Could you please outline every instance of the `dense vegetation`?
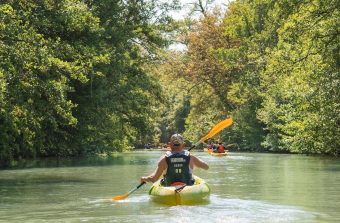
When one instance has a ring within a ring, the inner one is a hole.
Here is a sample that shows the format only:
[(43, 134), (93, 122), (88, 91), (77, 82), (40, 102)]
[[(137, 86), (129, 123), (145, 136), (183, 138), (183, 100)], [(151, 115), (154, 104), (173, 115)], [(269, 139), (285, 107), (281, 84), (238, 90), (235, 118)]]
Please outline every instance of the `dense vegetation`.
[(302, 153), (323, 153), (337, 155), (340, 150), (340, 117), (339, 30), (339, 0), (302, 0), (297, 1), (285, 0), (242, 0), (232, 2), (227, 11), (221, 15), (217, 12), (205, 13), (197, 24), (188, 23), (191, 27), (182, 37), (182, 41), (188, 45), (188, 51), (171, 56), (166, 66), (176, 67), (174, 74), (187, 80), (191, 90), (191, 109), (187, 119), (186, 134), (196, 138), (208, 130), (207, 128), (227, 114), (233, 115), (235, 122), (233, 128), (221, 134), (223, 140), (229, 143), (235, 143), (243, 150), (295, 152)]
[(61, 0), (57, 1), (43, 0), (4, 0), (0, 6), (0, 165), (7, 165), (13, 159), (46, 156), (77, 156), (92, 153), (120, 150), (149, 137), (155, 134), (154, 121), (157, 111), (155, 107), (161, 101), (160, 86), (155, 78), (148, 74), (143, 67), (156, 57), (158, 48), (168, 45), (163, 33), (172, 27), (167, 24), (172, 21), (166, 13), (171, 5), (165, 4), (160, 5), (155, 1), (133, 1)]
[[(7, 166), (13, 159), (53, 156), (78, 156), (96, 153), (117, 151), (149, 142), (166, 142), (168, 135), (174, 132), (183, 132), (187, 138), (194, 141), (207, 132), (212, 125), (227, 116), (234, 117), (234, 125), (219, 135), (223, 141), (237, 145), (243, 150), (338, 154), (340, 150), (339, 33), (339, 3), (335, 0), (257, 0), (237, 0), (231, 3), (225, 12), (197, 7), (203, 13), (199, 19), (186, 19), (175, 23), (167, 13), (177, 5), (167, 4), (154, 0), (143, 1), (73, 0), (3, 0), (0, 5), (0, 166)], [(180, 52), (166, 50), (174, 34), (188, 49)]]

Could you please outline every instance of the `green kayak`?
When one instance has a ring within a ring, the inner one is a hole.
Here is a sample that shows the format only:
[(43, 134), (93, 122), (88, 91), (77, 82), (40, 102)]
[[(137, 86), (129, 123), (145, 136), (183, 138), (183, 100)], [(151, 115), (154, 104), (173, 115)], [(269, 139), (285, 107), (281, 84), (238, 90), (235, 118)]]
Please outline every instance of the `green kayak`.
[(210, 189), (207, 183), (202, 179), (194, 175), (195, 184), (190, 186), (181, 185), (173, 186), (161, 186), (161, 180), (159, 180), (153, 184), (149, 192), (150, 195), (153, 201), (164, 204), (169, 205), (189, 205), (200, 204), (206, 202), (209, 198), (210, 193)]

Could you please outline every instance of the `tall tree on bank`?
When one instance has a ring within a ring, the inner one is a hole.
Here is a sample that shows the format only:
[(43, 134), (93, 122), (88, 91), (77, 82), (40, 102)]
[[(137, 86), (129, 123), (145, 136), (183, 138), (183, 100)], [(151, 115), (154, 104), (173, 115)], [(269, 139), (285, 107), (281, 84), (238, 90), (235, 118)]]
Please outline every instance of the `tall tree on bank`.
[(228, 23), (217, 10), (203, 15), (195, 25), (191, 25), (191, 29), (182, 37), (188, 48), (187, 50), (176, 56), (171, 55), (170, 63), (176, 72), (178, 76), (184, 78), (187, 82), (188, 93), (191, 98), (191, 102), (190, 113), (186, 121), (187, 124), (186, 133), (192, 140), (196, 139), (209, 130), (213, 124), (229, 115), (233, 115), (236, 120), (232, 131), (229, 129), (223, 132), (220, 136), (223, 140), (229, 143), (238, 143), (242, 148), (249, 149), (259, 149), (261, 141), (261, 126), (256, 119), (256, 113), (251, 108), (253, 103), (259, 103), (255, 100), (248, 97), (251, 95), (250, 90), (242, 86), (244, 85), (251, 86), (255, 79), (249, 75), (253, 66), (246, 65), (247, 55), (244, 51), (245, 46), (242, 45), (242, 39), (227, 32)]
[[(258, 101), (251, 108), (258, 119), (264, 123), (265, 137), (262, 145), (267, 149), (275, 151), (286, 151), (302, 153), (316, 153), (339, 154), (339, 129), (338, 125), (339, 115), (339, 78), (338, 71), (339, 39), (338, 20), (339, 12), (336, 1), (276, 1), (264, 0), (262, 1), (235, 1), (229, 9), (225, 20), (228, 25), (226, 30), (232, 36), (241, 40), (240, 48), (247, 55), (242, 63), (246, 67), (250, 67), (241, 75), (246, 78), (239, 82), (243, 92), (251, 92), (252, 96), (246, 98)], [(245, 104), (250, 105), (248, 99)]]
[(324, 153), (336, 155), (340, 153), (340, 130), (339, 126), (340, 114), (339, 100), (340, 92), (339, 59), (339, 6), (338, 1), (315, 1), (300, 1), (291, 7), (278, 3), (272, 11), (272, 16), (277, 16), (283, 12), (289, 11), (289, 15), (278, 29), (278, 44), (268, 55), (268, 63), (267, 68), (263, 75), (263, 87), (268, 92), (264, 96), (263, 108), (258, 111), (259, 118), (267, 124), (269, 133), (263, 144), (276, 150), (288, 150), (292, 152), (307, 153)]
[[(239, 144), (241, 149), (281, 151), (286, 151), (302, 153), (324, 153), (337, 155), (339, 151), (339, 61), (339, 13), (337, 1), (332, 0), (324, 1), (310, 1), (263, 0), (259, 1), (236, 1), (232, 2), (222, 20), (215, 15), (204, 16), (185, 38), (188, 48), (179, 59), (172, 57), (172, 62), (180, 75), (189, 81), (189, 93), (192, 97), (190, 113), (187, 120), (187, 132), (196, 134), (210, 124), (203, 119), (213, 120), (217, 113), (226, 109), (233, 114), (235, 121), (231, 132), (227, 132), (230, 139)], [(209, 19), (215, 16), (215, 22), (209, 23)], [(217, 85), (212, 84), (215, 79)], [(210, 101), (203, 101), (206, 97)], [(218, 86), (217, 90), (212, 86)]]
[(155, 1), (92, 1), (64, 0), (58, 1), (9, 0), (1, 2), (0, 10), (0, 165), (8, 165), (12, 159), (41, 156), (66, 156), (120, 150), (133, 143), (137, 143), (147, 135), (152, 134), (154, 127), (151, 122), (157, 114), (154, 108), (160, 98), (158, 82), (143, 69), (144, 64), (156, 56), (157, 49), (167, 44), (162, 33), (170, 29), (167, 25), (171, 20), (166, 14), (171, 4), (160, 4)]

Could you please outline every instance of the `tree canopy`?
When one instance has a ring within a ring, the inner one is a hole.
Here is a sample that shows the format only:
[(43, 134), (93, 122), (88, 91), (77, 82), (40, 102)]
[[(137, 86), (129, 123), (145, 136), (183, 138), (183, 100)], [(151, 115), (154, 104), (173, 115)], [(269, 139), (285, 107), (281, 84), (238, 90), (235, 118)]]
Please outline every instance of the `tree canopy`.
[(197, 23), (188, 23), (190, 27), (181, 37), (189, 49), (179, 54), (178, 58), (170, 57), (169, 62), (176, 69), (175, 74), (188, 81), (191, 98), (191, 108), (186, 123), (186, 132), (188, 136), (201, 135), (206, 131), (206, 125), (211, 126), (224, 116), (233, 116), (235, 121), (233, 127), (220, 135), (225, 142), (238, 144), (240, 150), (275, 151), (306, 153), (314, 153), (339, 154), (340, 121), (339, 102), (339, 5), (337, 1), (288, 1), (282, 0), (236, 1), (230, 4), (226, 12), (214, 11), (203, 13)]
[(141, 139), (146, 138), (155, 131), (153, 121), (157, 111), (156, 107), (161, 100), (159, 82), (145, 71), (144, 65), (156, 57), (158, 49), (167, 45), (168, 41), (163, 36), (172, 28), (168, 25), (172, 19), (167, 14), (168, 9), (177, 5), (160, 4), (156, 1), (97, 1), (63, 0), (59, 1), (7, 0), (0, 4), (0, 130), (0, 160), (2, 165), (6, 165), (12, 159), (45, 156), (77, 156), (85, 154), (117, 150), (120, 151), (134, 144), (140, 143)]
[[(124, 150), (150, 142), (154, 143), (167, 142), (169, 135), (175, 132), (183, 133), (188, 139), (195, 141), (207, 132), (214, 124), (228, 116), (233, 116), (234, 125), (217, 136), (226, 142), (236, 144), (240, 150), (310, 153), (338, 155), (340, 150), (339, 33), (339, 3), (335, 0), (304, 0), (300, 1), (274, 0), (236, 0), (230, 3), (225, 11), (210, 8), (199, 0), (193, 10), (202, 12), (200, 17), (174, 21), (168, 12), (178, 8), (178, 1), (169, 2), (152, 0), (139, 1), (75, 0), (52, 1), (48, 0), (3, 0), (0, 5), (0, 166), (10, 165), (10, 161), (22, 158), (76, 156)], [(186, 50), (174, 51), (167, 48), (174, 40), (186, 45)]]

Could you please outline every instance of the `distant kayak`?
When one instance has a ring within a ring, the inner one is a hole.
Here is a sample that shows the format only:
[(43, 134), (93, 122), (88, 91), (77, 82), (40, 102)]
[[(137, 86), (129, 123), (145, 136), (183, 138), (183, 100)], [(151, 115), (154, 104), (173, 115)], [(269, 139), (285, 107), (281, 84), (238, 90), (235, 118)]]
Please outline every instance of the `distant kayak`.
[(210, 155), (215, 156), (226, 156), (229, 154), (227, 152), (221, 153), (219, 153), (209, 152)]
[(181, 184), (174, 186), (161, 186), (161, 180), (159, 180), (153, 184), (149, 192), (150, 195), (153, 201), (164, 204), (169, 205), (190, 205), (203, 203), (208, 200), (210, 193), (210, 189), (207, 183), (202, 179), (194, 175), (195, 184), (190, 186), (181, 185)]
[(208, 152), (208, 153), (213, 149), (204, 148), (204, 150), (203, 148), (204, 152)]
[(214, 152), (212, 151), (214, 150), (210, 149), (205, 148), (204, 151), (208, 152), (210, 155), (215, 156), (226, 156), (229, 154), (226, 152), (222, 153)]

